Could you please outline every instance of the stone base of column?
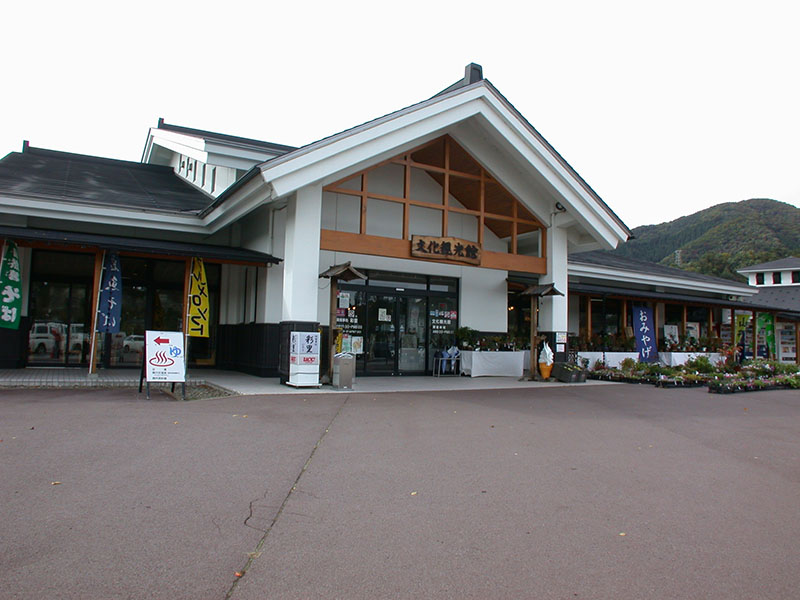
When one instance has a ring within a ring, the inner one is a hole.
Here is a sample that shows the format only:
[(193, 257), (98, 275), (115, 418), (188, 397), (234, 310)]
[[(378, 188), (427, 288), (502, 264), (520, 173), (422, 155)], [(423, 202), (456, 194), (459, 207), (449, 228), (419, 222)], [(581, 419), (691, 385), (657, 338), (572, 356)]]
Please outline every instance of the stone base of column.
[(281, 384), (285, 384), (289, 378), (290, 333), (295, 331), (302, 332), (317, 332), (319, 327), (319, 322), (293, 321), (280, 321), (279, 342), (279, 356), (278, 371)]

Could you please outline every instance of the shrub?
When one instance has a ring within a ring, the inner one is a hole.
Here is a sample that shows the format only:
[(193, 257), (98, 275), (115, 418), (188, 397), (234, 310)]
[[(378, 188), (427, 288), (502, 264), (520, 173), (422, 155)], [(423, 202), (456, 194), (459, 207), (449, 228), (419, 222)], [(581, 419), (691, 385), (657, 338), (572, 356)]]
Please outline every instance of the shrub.
[(685, 370), (704, 374), (713, 373), (716, 369), (707, 356), (703, 355), (700, 355), (687, 361), (685, 365)]

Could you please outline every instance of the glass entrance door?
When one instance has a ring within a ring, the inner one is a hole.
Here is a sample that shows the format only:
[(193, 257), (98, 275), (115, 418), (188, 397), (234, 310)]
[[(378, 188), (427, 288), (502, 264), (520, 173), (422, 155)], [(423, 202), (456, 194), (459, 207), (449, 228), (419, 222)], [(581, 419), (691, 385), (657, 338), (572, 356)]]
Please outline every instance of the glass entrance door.
[(368, 333), (365, 345), (365, 369), (368, 374), (391, 375), (396, 372), (396, 360), (397, 352), (395, 319), (396, 315), (396, 296), (369, 294), (367, 304)]
[(88, 301), (89, 291), (89, 284), (51, 281), (33, 281), (31, 285), (31, 296), (37, 300), (31, 306), (33, 321), (29, 335), (28, 363), (32, 365), (58, 365), (83, 364), (87, 363), (88, 339), (87, 335), (91, 328), (89, 317), (90, 310)]
[(426, 297), (397, 297), (398, 332), (400, 337), (398, 363), (398, 373), (403, 374), (423, 374), (425, 370), (426, 342), (426, 327), (427, 323), (426, 314)]
[(412, 374), (423, 374), (425, 370), (426, 349), (427, 341), (426, 298), (421, 297), (375, 294), (369, 294), (367, 302), (367, 338), (365, 342), (365, 373), (379, 375)]

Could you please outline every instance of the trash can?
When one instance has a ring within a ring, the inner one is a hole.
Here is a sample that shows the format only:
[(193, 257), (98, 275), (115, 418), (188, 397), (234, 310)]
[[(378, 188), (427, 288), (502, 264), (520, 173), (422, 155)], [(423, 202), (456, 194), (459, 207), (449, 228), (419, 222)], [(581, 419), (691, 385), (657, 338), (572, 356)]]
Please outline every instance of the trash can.
[(342, 390), (352, 390), (355, 376), (355, 355), (345, 352), (334, 355), (332, 384), (335, 389)]

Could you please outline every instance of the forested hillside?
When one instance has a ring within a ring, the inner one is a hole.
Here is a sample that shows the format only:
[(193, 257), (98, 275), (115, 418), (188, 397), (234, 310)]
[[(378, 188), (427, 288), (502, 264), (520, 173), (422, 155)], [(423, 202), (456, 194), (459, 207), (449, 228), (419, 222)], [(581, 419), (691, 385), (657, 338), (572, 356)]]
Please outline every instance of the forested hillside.
[(667, 223), (637, 227), (633, 231), (635, 238), (614, 251), (616, 253), (693, 271), (740, 281), (745, 280), (735, 271), (742, 267), (794, 255), (800, 257), (800, 208), (770, 199), (752, 199), (739, 202), (721, 204)]

